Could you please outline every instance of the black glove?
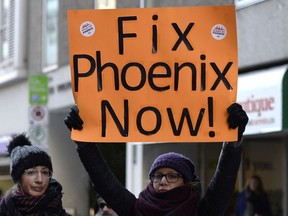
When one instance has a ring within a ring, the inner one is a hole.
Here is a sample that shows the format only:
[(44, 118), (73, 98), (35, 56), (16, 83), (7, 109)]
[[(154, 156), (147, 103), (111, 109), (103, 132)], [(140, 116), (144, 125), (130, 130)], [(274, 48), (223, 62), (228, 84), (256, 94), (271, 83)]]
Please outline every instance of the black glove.
[(229, 128), (230, 128), (234, 129), (238, 127), (238, 141), (241, 141), (244, 131), (249, 119), (246, 113), (243, 109), (241, 105), (237, 103), (234, 103), (228, 107), (227, 110), (229, 114), (228, 119)]
[(73, 129), (72, 128), (76, 130), (80, 130), (84, 127), (82, 126), (84, 122), (83, 121), (79, 115), (79, 110), (77, 106), (78, 105), (73, 105), (70, 109), (70, 110), (65, 119), (64, 118), (64, 122), (69, 130)]

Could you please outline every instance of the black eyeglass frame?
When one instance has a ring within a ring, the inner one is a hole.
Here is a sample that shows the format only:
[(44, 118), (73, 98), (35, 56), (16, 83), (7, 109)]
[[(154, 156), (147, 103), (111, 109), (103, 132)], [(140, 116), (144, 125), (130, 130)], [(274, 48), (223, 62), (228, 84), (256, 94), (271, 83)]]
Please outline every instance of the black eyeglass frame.
[[(151, 176), (151, 180), (153, 183), (157, 183), (162, 182), (160, 181), (164, 178), (162, 177), (165, 177), (168, 183), (175, 183), (180, 179), (178, 178), (183, 178), (181, 174), (177, 173), (169, 173), (165, 174), (159, 173), (153, 173)], [(157, 179), (155, 179), (155, 174), (157, 177)], [(173, 177), (176, 177), (174, 181)], [(172, 181), (171, 179), (172, 177)]]
[(31, 168), (24, 170), (24, 172), (27, 176), (31, 177), (35, 177), (38, 173), (41, 173), (41, 175), (48, 178), (52, 178), (53, 174), (54, 173), (50, 170), (38, 170), (34, 168)]

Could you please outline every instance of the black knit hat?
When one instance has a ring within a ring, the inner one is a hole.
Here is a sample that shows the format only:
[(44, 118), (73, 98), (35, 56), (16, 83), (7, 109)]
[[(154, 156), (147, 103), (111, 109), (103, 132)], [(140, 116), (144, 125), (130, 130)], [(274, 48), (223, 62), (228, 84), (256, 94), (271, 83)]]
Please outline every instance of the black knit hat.
[(32, 145), (32, 144), (26, 136), (25, 133), (16, 136), (11, 140), (7, 148), (8, 152), (10, 156), (10, 173), (14, 183), (16, 183), (20, 180), (21, 176), (26, 169), (32, 168), (36, 166), (46, 166), (51, 171), (53, 171), (52, 166), (51, 159), (49, 155), (42, 149), (36, 146)]
[(150, 169), (149, 174), (151, 180), (151, 176), (157, 169), (165, 167), (171, 168), (175, 170), (180, 174), (184, 177), (183, 178), (189, 181), (194, 181), (196, 176), (195, 173), (195, 167), (192, 161), (188, 158), (181, 154), (173, 152), (169, 152), (158, 156), (154, 161)]

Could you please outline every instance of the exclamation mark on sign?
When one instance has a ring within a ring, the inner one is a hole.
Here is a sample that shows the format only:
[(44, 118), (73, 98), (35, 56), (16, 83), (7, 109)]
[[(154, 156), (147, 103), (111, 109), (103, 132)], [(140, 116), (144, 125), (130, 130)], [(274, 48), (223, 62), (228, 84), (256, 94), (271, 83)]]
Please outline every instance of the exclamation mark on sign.
[[(214, 120), (213, 113), (213, 99), (212, 97), (208, 97), (208, 113), (209, 127), (213, 128), (212, 127), (214, 126), (213, 121), (214, 123), (213, 118)], [(213, 131), (209, 131), (209, 137), (215, 137), (215, 132)]]

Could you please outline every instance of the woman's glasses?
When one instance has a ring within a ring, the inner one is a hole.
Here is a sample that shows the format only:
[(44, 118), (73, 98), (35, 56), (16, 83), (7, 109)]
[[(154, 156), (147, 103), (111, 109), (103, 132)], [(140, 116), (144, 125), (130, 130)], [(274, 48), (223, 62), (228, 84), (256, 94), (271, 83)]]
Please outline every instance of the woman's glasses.
[(36, 177), (38, 174), (39, 173), (44, 177), (51, 178), (52, 176), (52, 171), (44, 169), (45, 170), (39, 170), (32, 168), (24, 170), (24, 172), (27, 176), (32, 177)]
[(181, 178), (183, 177), (180, 174), (176, 173), (160, 174), (162, 173), (153, 173), (151, 176), (151, 181), (154, 183), (158, 183), (163, 179), (161, 178), (165, 177), (168, 183), (176, 183), (180, 177)]

